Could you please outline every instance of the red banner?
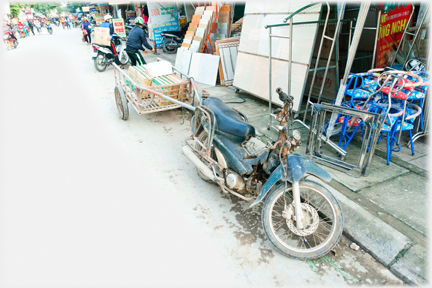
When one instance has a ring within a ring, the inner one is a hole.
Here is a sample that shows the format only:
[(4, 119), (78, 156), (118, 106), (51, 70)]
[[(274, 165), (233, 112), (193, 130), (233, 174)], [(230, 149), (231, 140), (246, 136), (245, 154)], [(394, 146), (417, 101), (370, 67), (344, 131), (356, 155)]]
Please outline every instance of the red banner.
[(412, 9), (412, 3), (392, 2), (388, 2), (379, 4), (378, 7), (383, 9), (387, 14), (381, 13), (379, 38), (377, 44), (377, 58), (376, 67), (383, 67), (389, 65), (394, 56), (396, 50), (403, 34), (404, 30), (408, 24), (408, 22)]

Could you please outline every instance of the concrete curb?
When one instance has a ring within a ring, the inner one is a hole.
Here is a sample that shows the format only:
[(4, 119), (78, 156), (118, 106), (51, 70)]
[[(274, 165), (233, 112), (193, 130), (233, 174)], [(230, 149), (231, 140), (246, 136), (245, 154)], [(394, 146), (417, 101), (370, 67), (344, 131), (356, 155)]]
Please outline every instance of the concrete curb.
[(389, 225), (373, 215), (363, 208), (324, 182), (312, 176), (316, 181), (328, 189), (338, 200), (342, 207), (344, 218), (344, 235), (351, 239), (369, 253), (382, 264), (389, 268), (394, 274), (408, 284), (422, 285), (428, 283), (425, 278), (427, 261), (426, 258), (427, 250), (419, 245), (413, 245), (411, 240)]

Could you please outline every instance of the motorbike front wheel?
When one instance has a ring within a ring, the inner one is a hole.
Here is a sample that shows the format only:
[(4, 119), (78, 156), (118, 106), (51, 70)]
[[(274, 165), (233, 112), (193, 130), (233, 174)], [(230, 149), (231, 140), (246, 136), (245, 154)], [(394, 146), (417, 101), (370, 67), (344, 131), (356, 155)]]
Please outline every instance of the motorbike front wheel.
[(302, 180), (299, 184), (300, 190), (301, 206), (305, 220), (305, 225), (303, 229), (298, 229), (295, 220), (295, 209), (293, 203), (292, 187), (288, 186), (285, 192), (284, 182), (271, 190), (264, 203), (262, 214), (262, 220), (265, 233), (270, 241), (280, 253), (293, 258), (304, 260), (316, 259), (326, 254), (337, 245), (342, 233), (343, 227), (343, 220), (342, 211), (339, 204), (334, 196), (324, 187), (312, 181), (306, 180)]
[(52, 34), (53, 32), (52, 28), (48, 29), (49, 34)]
[(95, 59), (94, 58), (94, 63), (95, 69), (99, 72), (101, 72), (105, 71), (105, 70), (107, 66), (108, 65), (104, 64), (105, 60), (105, 55), (99, 53)]
[(171, 54), (176, 53), (177, 49), (177, 43), (172, 39), (166, 39), (163, 43), (163, 51), (166, 53)]

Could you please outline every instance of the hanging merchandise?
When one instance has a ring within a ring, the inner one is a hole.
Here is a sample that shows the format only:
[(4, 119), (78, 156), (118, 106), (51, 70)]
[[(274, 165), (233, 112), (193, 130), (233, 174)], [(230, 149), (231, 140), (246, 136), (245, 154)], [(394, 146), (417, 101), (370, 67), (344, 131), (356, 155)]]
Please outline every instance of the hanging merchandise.
[(152, 31), (149, 31), (149, 34), (154, 34), (155, 47), (162, 47), (163, 39), (160, 35), (161, 32), (168, 31), (179, 31), (179, 24), (177, 14), (176, 4), (173, 2), (148, 2), (149, 20), (151, 23)]

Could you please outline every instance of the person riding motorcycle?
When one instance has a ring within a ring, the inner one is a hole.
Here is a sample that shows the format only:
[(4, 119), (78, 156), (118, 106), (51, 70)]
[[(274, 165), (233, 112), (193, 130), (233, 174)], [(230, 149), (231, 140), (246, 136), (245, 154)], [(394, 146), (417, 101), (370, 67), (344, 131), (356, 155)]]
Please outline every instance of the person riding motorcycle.
[(143, 57), (138, 50), (143, 50), (147, 56), (148, 52), (144, 50), (143, 46), (155, 53), (155, 48), (151, 47), (148, 43), (146, 39), (145, 32), (143, 29), (144, 21), (142, 17), (137, 17), (135, 20), (135, 27), (130, 30), (128, 39), (126, 43), (126, 51), (131, 61), (131, 66), (135, 66), (138, 62), (138, 65), (142, 65), (146, 64), (146, 63)]
[[(114, 33), (114, 28), (112, 22), (112, 16), (108, 14), (104, 16), (104, 18), (105, 22), (101, 23), (99, 26), (99, 27), (108, 28), (110, 29), (110, 36), (112, 37)], [(116, 64), (123, 68), (118, 58), (118, 54), (117, 52), (114, 44), (112, 40), (109, 47), (112, 52), (114, 56), (114, 60)]]

